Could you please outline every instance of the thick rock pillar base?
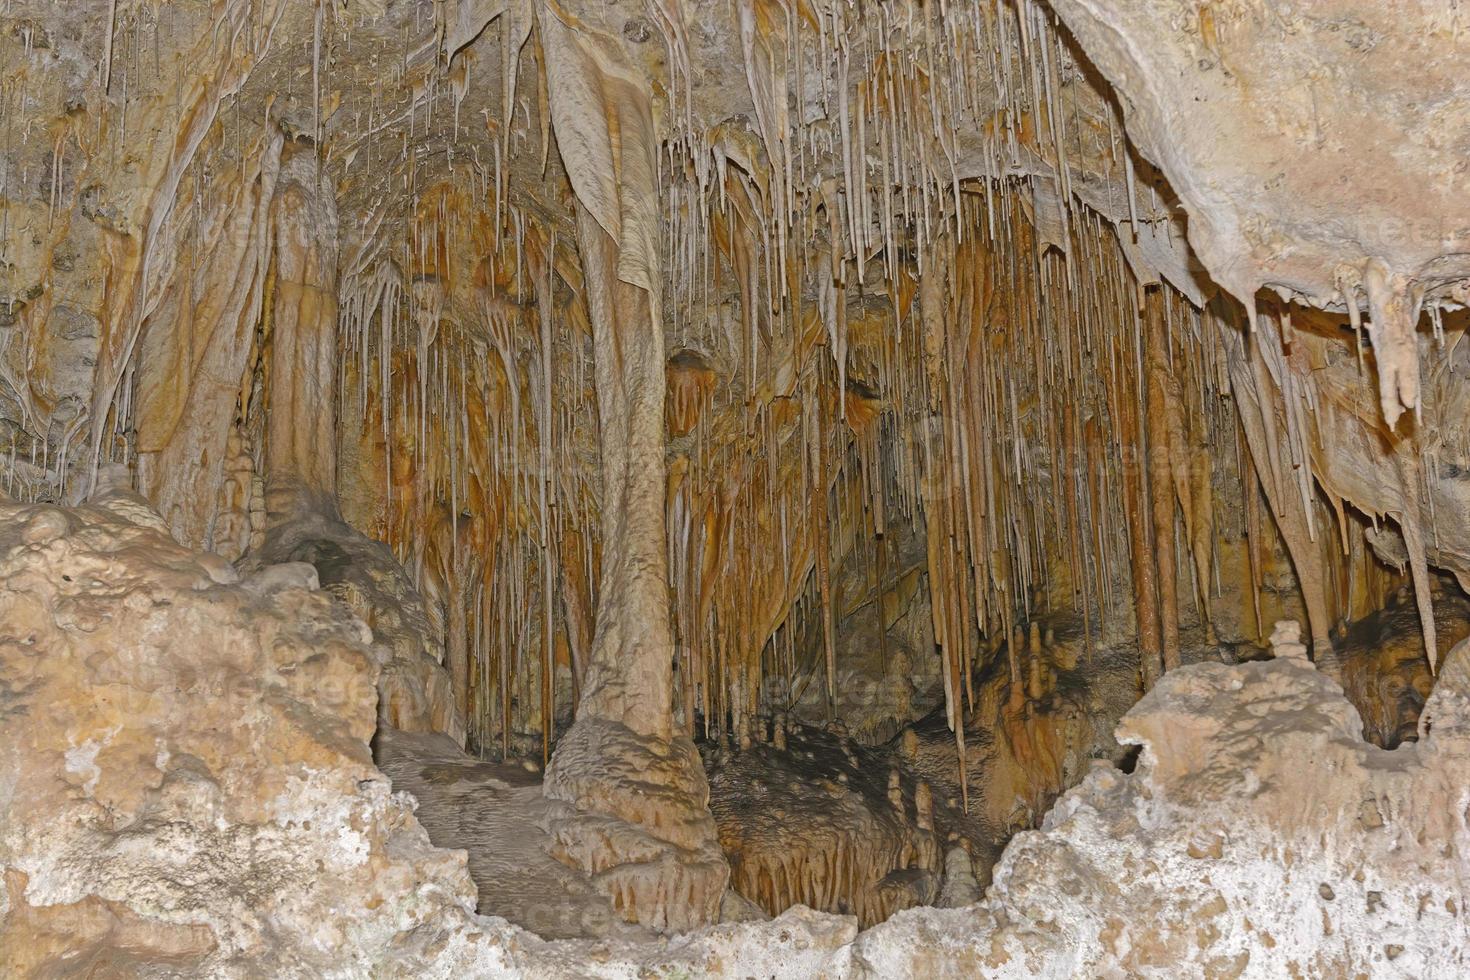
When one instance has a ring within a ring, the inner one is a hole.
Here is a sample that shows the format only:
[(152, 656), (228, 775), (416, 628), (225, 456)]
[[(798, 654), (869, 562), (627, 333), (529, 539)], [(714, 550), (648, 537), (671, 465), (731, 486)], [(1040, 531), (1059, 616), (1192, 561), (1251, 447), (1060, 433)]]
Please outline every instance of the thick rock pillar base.
[(718, 843), (717, 828), (708, 808), (708, 786), (702, 764), (691, 740), (680, 736), (668, 741), (640, 735), (620, 723), (583, 718), (561, 739), (546, 775), (544, 793), (553, 804), (545, 827), (552, 840), (552, 855), (570, 866), (583, 870), (626, 919), (662, 931), (679, 932), (716, 922), (729, 878), (729, 867)]

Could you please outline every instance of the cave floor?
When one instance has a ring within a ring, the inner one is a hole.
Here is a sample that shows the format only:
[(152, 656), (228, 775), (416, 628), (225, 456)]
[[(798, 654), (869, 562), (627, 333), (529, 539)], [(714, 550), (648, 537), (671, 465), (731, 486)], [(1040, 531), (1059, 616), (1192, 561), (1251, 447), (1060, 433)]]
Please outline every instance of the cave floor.
[(500, 916), (547, 939), (602, 937), (648, 939), (651, 935), (646, 929), (626, 923), (584, 875), (552, 858), (543, 824), (547, 803), (543, 797), (540, 773), (514, 762), (503, 763), (480, 760), (463, 752), (449, 737), (436, 733), (409, 733), (383, 726), (374, 741), (374, 755), (379, 768), (391, 779), (395, 791), (408, 791), (418, 802), (416, 816), (436, 846), (466, 850), (470, 874), (479, 890), (479, 913)]
[[(1059, 616), (1041, 653), (1042, 669), (1013, 686), (1002, 655), (974, 678), (975, 701), (966, 723), (970, 810), (963, 810), (953, 735), (938, 708), (880, 744), (864, 745), (837, 730), (784, 722), (779, 741), (772, 726), (761, 742), (740, 750), (727, 737), (701, 743), (723, 845), (733, 865), (789, 864), (786, 890), (760, 887), (784, 879), (779, 873), (747, 874), (743, 897), (726, 894), (726, 918), (741, 918), (779, 913), (794, 903), (843, 914), (856, 912), (853, 895), (867, 888), (868, 925), (901, 908), (941, 901), (943, 854), (959, 846), (968, 853), (975, 882), (968, 895), (987, 886), (993, 865), (1015, 832), (1036, 827), (1058, 794), (1079, 782), (1095, 759), (1131, 768), (1131, 752), (1113, 738), (1113, 728), (1137, 699), (1137, 651), (1128, 642), (1086, 652), (1075, 630)], [(417, 799), (417, 816), (436, 846), (463, 849), (479, 895), (478, 912), (505, 918), (546, 938), (652, 938), (650, 931), (624, 921), (586, 875), (556, 860), (550, 852), (540, 771), (531, 763), (478, 760), (441, 734), (403, 732), (385, 725), (374, 740), (374, 758), (397, 790)], [(1418, 636), (1408, 603), (1353, 626), (1339, 649), (1351, 700), (1362, 710), (1373, 742), (1375, 729), (1412, 731), (1421, 698), (1416, 677), (1394, 688), (1383, 711), (1375, 713), (1366, 678), (1381, 676), (1366, 661), (1387, 651), (1417, 651)], [(1266, 654), (1250, 644), (1213, 644), (1196, 624), (1182, 633), (1184, 662), (1252, 660)], [(933, 801), (924, 825), (933, 828), (939, 856), (919, 857), (915, 793), (922, 782)], [(821, 870), (823, 860), (857, 874), (846, 891), (799, 880), (807, 864)], [(1445, 603), (1444, 629), (1449, 636), (1463, 635), (1469, 603)], [(1030, 651), (1022, 651), (1023, 670), (1029, 671)], [(779, 804), (771, 792), (789, 786)]]

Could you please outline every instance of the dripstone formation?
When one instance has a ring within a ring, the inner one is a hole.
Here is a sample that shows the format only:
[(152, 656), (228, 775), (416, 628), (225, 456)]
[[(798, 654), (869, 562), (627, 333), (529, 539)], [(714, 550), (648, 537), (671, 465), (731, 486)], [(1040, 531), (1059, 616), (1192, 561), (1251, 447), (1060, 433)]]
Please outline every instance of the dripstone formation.
[(0, 5), (0, 976), (1458, 976), (1467, 972), (1463, 810), (1470, 585), (1470, 345), (1470, 95), (1459, 6), (1433, 2), (686, 0), (8, 0)]

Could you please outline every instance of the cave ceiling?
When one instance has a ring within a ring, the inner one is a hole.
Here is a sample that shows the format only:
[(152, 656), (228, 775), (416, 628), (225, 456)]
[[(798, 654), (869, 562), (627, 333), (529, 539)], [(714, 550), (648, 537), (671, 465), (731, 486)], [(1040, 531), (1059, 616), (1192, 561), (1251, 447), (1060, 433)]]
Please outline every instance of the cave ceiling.
[[(1329, 402), (1306, 343), (1292, 345), (1290, 315), (1261, 311), (1260, 341), (1226, 348), (1247, 371), (1216, 379), (1264, 408), (1246, 432), (1283, 517), (1299, 497), (1297, 564), (1316, 541), (1314, 482), (1372, 515), (1394, 515), (1421, 581), (1427, 554), (1459, 573), (1468, 547), (1419, 533), (1465, 496), (1416, 452), (1459, 459), (1446, 408), (1424, 408), (1423, 363), (1440, 356), (1443, 332), (1415, 333), (1421, 307), (1438, 316), (1465, 300), (1467, 82), (1458, 57), (1459, 10), (1437, 4), (1017, 1), (962, 5), (785, 3), (755, 0), (587, 4), (480, 0), (313, 3), (295, 0), (58, 3), (10, 0), (0, 17), (0, 411), (12, 495), (80, 500), (112, 461), (126, 463), (175, 531), (191, 543), (247, 549), (251, 503), (215, 501), (222, 474), (240, 472), (242, 499), (259, 454), (260, 351), (275, 323), (314, 318), (338, 324), (341, 417), (336, 492), (348, 517), (391, 542), (415, 569), (459, 561), (462, 513), (481, 525), (529, 527), (549, 514), (595, 514), (600, 490), (586, 263), (574, 214), (579, 200), (619, 245), (618, 276), (650, 289), (675, 373), (700, 393), (705, 371), (724, 380), (702, 434), (741, 489), (714, 490), (678, 445), (671, 473), (726, 503), (763, 485), (759, 523), (772, 535), (771, 486), (811, 478), (810, 425), (847, 413), (844, 399), (824, 417), (811, 401), (812, 349), (826, 349), (837, 389), (892, 406), (913, 377), (886, 364), (895, 341), (874, 324), (916, 320), (918, 282), (973, 231), (1004, 232), (1013, 195), (1040, 252), (1073, 253), (1085, 231), (1112, 234), (1136, 288), (1166, 282), (1199, 316), (1222, 288), (1255, 320), (1261, 287), (1352, 321), (1372, 355), (1359, 381), (1378, 389), (1381, 418), (1355, 404), (1350, 431), (1361, 463), (1347, 469), (1303, 414)], [(594, 183), (614, 198), (632, 183), (569, 152), (578, 122), (599, 116), (613, 170), (645, 150), (653, 168), (636, 273), (622, 231), (640, 224), (590, 204)], [(470, 506), (476, 494), (495, 500), (496, 465), (535, 442), (528, 423), (496, 423), (521, 411), (544, 423), (563, 470), (550, 501)], [(788, 611), (812, 558), (782, 539), (782, 577), (750, 632), (762, 641)], [(459, 462), (468, 435), (441, 420), (466, 414), (487, 419), (502, 456)], [(279, 311), (282, 268), (331, 302)], [(651, 135), (641, 148), (613, 119), (626, 101), (646, 102)], [(598, 544), (589, 532), (578, 550), (589, 621)], [(438, 512), (450, 514), (449, 544), (423, 543)], [(418, 353), (370, 354), (375, 332)], [(564, 47), (581, 58), (575, 71), (556, 65)], [(573, 381), (553, 405), (552, 379)]]
[(1124, 4), (1081, 0), (1058, 0), (1053, 6), (1120, 97), (1130, 136), (1141, 153), (1160, 167), (1190, 215), (1190, 242), (1215, 280), (1249, 306), (1263, 285), (1316, 306), (1355, 312), (1366, 301), (1378, 362), (1382, 409), (1389, 424), (1420, 405), (1420, 375), (1413, 337), (1423, 303), (1464, 302), (1470, 269), (1470, 164), (1470, 84), (1463, 67), (1464, 12), (1455, 5), (1431, 2), (1264, 3), (1247, 0), (1207, 3), (1160, 0)]

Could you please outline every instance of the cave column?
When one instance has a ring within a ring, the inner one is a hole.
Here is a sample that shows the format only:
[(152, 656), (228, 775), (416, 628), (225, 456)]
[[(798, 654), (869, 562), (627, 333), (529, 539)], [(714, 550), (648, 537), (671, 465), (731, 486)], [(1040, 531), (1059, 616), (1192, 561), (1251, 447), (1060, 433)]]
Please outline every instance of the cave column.
[(618, 246), (580, 202), (576, 204), (578, 237), (594, 340), (595, 381), (600, 424), (602, 564), (593, 639), (578, 714), (616, 722), (640, 734), (667, 741), (672, 731), (672, 636), (667, 578), (665, 503), (666, 470), (663, 419), (665, 387), (662, 328), (652, 320), (651, 293), (610, 275), (617, 265)]
[(1145, 432), (1147, 411), (1145, 405), (1146, 381), (1137, 377), (1137, 397), (1124, 396), (1120, 401), (1124, 411), (1119, 428), (1122, 440), (1125, 518), (1129, 536), (1130, 567), (1133, 587), (1137, 642), (1139, 647), (1141, 683), (1145, 689), (1150, 689), (1160, 675), (1162, 647), (1159, 614), (1158, 570), (1155, 552), (1152, 547)]
[(297, 147), (283, 164), (277, 194), (271, 207), (275, 257), (268, 282), (269, 350), (269, 394), (265, 454), (267, 521), (274, 525), (305, 508), (336, 514), (336, 465), (335, 408), (337, 305), (337, 220), (334, 190), (322, 172), (313, 147)]
[(583, 289), (593, 330), (595, 377), (600, 429), (602, 563), (594, 630), (576, 721), (557, 744), (543, 787), (551, 806), (547, 827), (555, 857), (588, 873), (625, 919), (667, 931), (684, 931), (716, 920), (730, 874), (708, 806), (708, 783), (693, 741), (673, 731), (672, 663), (675, 653), (671, 630), (665, 514), (664, 349), (660, 308), (659, 213), (651, 98), (647, 80), (630, 66), (619, 44), (547, 1), (538, 5), (553, 130), (574, 192)]
[(1147, 290), (1143, 314), (1146, 326), (1145, 361), (1147, 392), (1147, 421), (1149, 493), (1154, 539), (1153, 553), (1157, 562), (1159, 636), (1163, 671), (1172, 670), (1180, 665), (1176, 554), (1175, 495), (1168, 425), (1170, 407), (1169, 362), (1169, 340), (1162, 287)]
[(338, 362), (338, 223), (334, 187), (311, 141), (299, 137), (287, 141), (270, 213), (271, 253), (263, 300), (265, 431), (264, 448), (265, 534), (244, 560), (252, 567), (287, 562), (306, 562), (315, 565), (321, 586), (345, 600), (368, 623), (385, 657), (378, 680), (380, 724), (404, 730), (441, 732), (463, 745), (466, 725), (445, 660), (444, 640), (407, 573), (386, 546), (369, 540), (341, 520), (337, 495), (336, 391)]

